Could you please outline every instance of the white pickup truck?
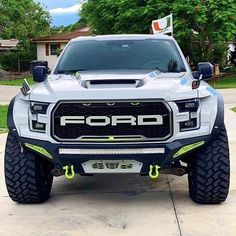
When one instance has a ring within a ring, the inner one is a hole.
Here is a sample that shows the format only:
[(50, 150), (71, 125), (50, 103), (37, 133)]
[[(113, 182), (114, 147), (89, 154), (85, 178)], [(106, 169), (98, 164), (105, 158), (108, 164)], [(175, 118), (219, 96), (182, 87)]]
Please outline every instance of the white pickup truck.
[(222, 96), (204, 81), (212, 77), (212, 67), (210, 63), (199, 63), (197, 75), (192, 73), (177, 43), (172, 37), (159, 35), (112, 35), (108, 36), (81, 37), (74, 39), (69, 43), (62, 53), (55, 68), (48, 75), (48, 69), (43, 66), (34, 67), (33, 74), (34, 80), (41, 83), (31, 87), (25, 82), (20, 93), (13, 99), (9, 107), (8, 118), (9, 133), (6, 145), (5, 158), (5, 173), (7, 189), (12, 200), (21, 203), (40, 203), (46, 201), (49, 197), (54, 176), (64, 175), (71, 180), (76, 174), (84, 175), (111, 174), (133, 174), (148, 175), (155, 180), (162, 172), (181, 176), (188, 173), (190, 197), (197, 203), (221, 203), (227, 198), (229, 186), (229, 152), (228, 141), (224, 121), (224, 105)]

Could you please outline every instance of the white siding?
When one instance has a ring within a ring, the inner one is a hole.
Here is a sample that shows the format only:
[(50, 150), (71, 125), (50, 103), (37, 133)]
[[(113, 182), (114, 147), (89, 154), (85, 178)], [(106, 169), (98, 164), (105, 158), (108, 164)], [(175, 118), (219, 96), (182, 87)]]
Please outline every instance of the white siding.
[(232, 43), (229, 44), (229, 49), (230, 51), (234, 51), (235, 47), (236, 46)]
[[(41, 60), (48, 61), (48, 65), (50, 69), (54, 69), (53, 68), (55, 65), (58, 59), (58, 57), (54, 55), (50, 55), (50, 48), (49, 51), (49, 56), (46, 56), (46, 43), (37, 43), (37, 60)], [(60, 43), (61, 47), (61, 49), (64, 49), (67, 44), (68, 43)]]
[[(230, 58), (230, 51), (234, 51), (235, 49), (235, 45), (232, 43), (231, 42), (228, 46), (229, 49), (228, 54), (228, 61)], [(230, 62), (227, 63), (230, 64)]]

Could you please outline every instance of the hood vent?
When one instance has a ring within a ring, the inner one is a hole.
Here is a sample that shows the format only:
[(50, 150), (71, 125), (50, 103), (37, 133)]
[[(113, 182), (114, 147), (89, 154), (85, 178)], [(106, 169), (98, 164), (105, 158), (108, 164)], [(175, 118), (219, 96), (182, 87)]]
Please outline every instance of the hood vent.
[(104, 80), (90, 80), (84, 81), (82, 82), (82, 86), (88, 89), (92, 89), (107, 88), (135, 88), (140, 87), (144, 85), (144, 81), (142, 80), (123, 79), (113, 79), (111, 80), (108, 79)]
[(93, 85), (97, 85), (110, 84), (133, 84), (131, 85), (136, 84), (136, 80), (93, 80), (89, 82), (91, 83), (89, 84)]

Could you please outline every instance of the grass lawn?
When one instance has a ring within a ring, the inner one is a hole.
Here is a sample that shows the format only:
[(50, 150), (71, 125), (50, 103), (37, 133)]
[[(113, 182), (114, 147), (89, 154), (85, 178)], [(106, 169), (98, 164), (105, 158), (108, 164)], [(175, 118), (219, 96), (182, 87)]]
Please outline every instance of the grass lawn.
[[(20, 79), (18, 79), (7, 81), (0, 81), (0, 85), (4, 85), (17, 86), (21, 86), (24, 80), (24, 78)], [(34, 82), (32, 77), (30, 76), (26, 77), (25, 77), (31, 86), (32, 85), (36, 83)]]
[(232, 88), (236, 88), (236, 75), (232, 76), (224, 77), (218, 80), (210, 82), (211, 86), (212, 86), (217, 89), (223, 89)]
[(7, 132), (7, 114), (8, 106), (6, 105), (0, 105), (0, 133), (4, 133)]

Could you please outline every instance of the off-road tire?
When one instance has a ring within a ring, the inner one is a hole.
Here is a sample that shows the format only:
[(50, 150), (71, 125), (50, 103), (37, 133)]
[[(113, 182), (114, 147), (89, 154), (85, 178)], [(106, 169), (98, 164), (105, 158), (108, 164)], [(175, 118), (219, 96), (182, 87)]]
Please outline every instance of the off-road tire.
[(188, 164), (189, 170), (188, 178), (189, 184), (189, 193), (192, 200), (197, 203), (206, 204), (217, 204), (221, 203), (225, 201), (227, 197), (229, 189), (230, 175), (230, 169), (229, 150), (227, 134), (225, 127), (226, 126), (222, 126), (212, 142), (203, 148), (196, 152), (193, 160)]
[(5, 152), (5, 161), (4, 165), (5, 175), (5, 180), (8, 192), (11, 199), (16, 202), (21, 203), (27, 204), (38, 203), (42, 203), (46, 201), (49, 197), (50, 192), (52, 187), (53, 177), (49, 171), (49, 162), (42, 157), (38, 157), (33, 153), (29, 151), (22, 148), (18, 140), (13, 134), (9, 133), (7, 139), (6, 147)]

